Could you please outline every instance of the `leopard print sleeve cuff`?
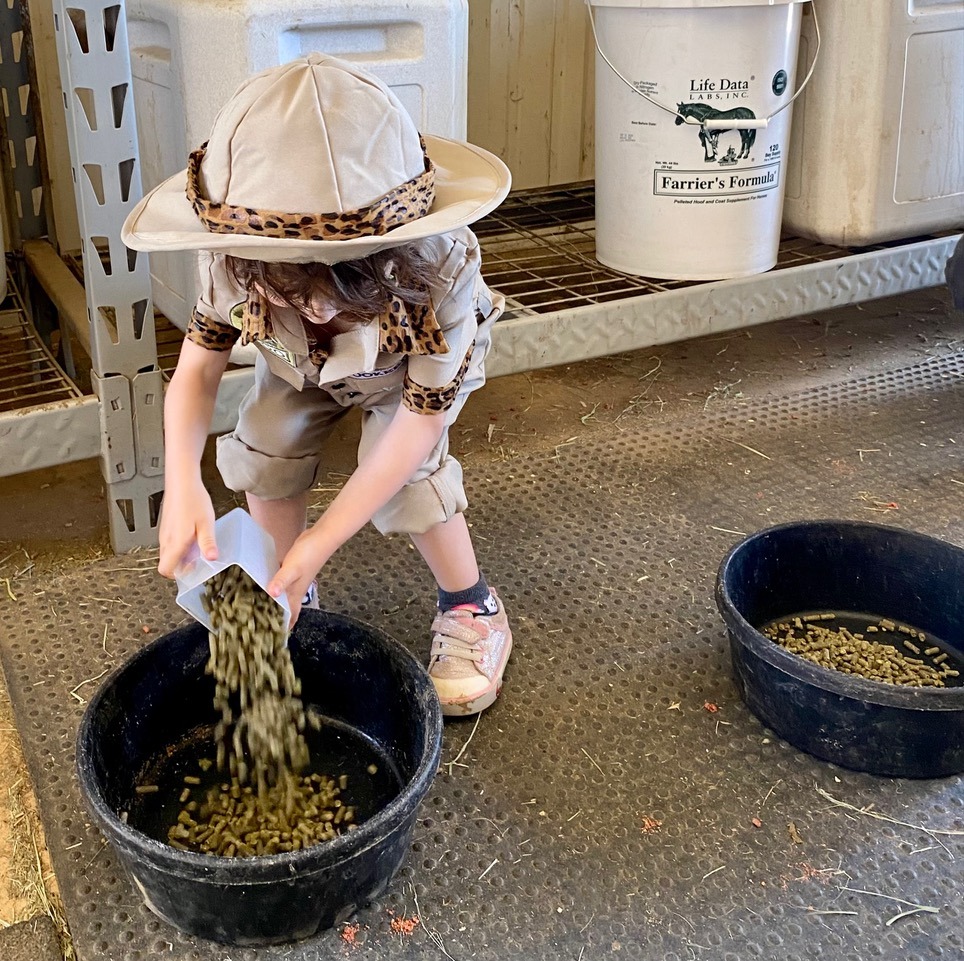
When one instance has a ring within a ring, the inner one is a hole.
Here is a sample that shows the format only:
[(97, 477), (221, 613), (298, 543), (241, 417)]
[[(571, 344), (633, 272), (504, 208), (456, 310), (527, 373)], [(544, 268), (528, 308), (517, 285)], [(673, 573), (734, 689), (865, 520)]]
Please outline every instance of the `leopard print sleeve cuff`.
[(186, 337), (194, 343), (206, 349), (218, 351), (226, 351), (231, 349), (240, 336), (240, 331), (232, 326), (212, 319), (202, 314), (195, 308), (192, 313), (191, 319), (186, 330)]
[(411, 411), (421, 414), (434, 414), (443, 412), (451, 407), (456, 398), (471, 360), (475, 345), (474, 340), (468, 350), (456, 375), (449, 383), (441, 387), (430, 388), (419, 385), (406, 376), (402, 393), (402, 402)]

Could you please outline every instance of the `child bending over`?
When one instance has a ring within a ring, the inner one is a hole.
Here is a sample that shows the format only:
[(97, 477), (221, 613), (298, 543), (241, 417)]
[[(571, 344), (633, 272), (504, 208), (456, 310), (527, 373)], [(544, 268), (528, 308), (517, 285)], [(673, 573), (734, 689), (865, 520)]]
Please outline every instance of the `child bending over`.
[[(227, 487), (245, 492), (250, 513), (275, 541), (281, 566), (267, 589), (276, 597), (286, 592), (295, 619), (303, 605), (317, 606), (316, 577), (336, 550), (370, 520), (381, 533), (408, 533), (439, 585), (429, 667), (446, 715), (473, 714), (489, 706), (497, 697), (511, 648), (511, 633), (501, 601), (480, 572), (463, 512), (467, 506), (461, 467), (448, 451), (448, 433), (470, 393), (484, 384), (484, 362), (503, 302), (481, 279), (479, 245), (467, 224), (498, 206), (509, 188), (509, 173), (499, 159), (469, 144), (419, 135), (401, 104), (384, 84), (355, 66), (318, 53), (263, 72), (244, 83), (219, 113), (208, 142), (190, 156), (188, 169), (147, 194), (124, 224), (123, 241), (138, 250), (198, 250), (201, 290), (165, 400), (165, 492), (160, 527), (160, 573), (170, 578), (195, 541), (205, 557), (215, 560), (214, 511), (199, 470), (219, 384), (235, 341), (257, 344), (255, 383), (241, 404), (237, 428), (217, 441), (217, 464)], [(337, 421), (353, 407), (360, 407), (362, 424), (357, 468), (319, 520), (307, 530), (307, 495), (317, 476), (323, 445)]]

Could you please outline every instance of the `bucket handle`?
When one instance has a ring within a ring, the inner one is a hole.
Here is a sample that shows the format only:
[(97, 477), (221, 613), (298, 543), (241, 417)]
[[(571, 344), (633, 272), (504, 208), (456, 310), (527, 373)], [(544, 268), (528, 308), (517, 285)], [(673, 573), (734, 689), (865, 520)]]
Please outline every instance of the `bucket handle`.
[[(635, 93), (659, 108), (674, 115), (678, 120), (688, 124), (699, 125), (706, 129), (732, 129), (734, 120), (710, 119), (702, 121), (681, 115), (678, 111), (643, 92), (620, 72), (603, 51), (600, 46), (594, 16), (592, 0), (585, 0), (588, 11), (595, 47), (601, 58), (619, 79)], [(764, 129), (780, 113), (792, 104), (803, 91), (812, 77), (818, 58), (821, 43), (821, 39), (815, 4), (811, 1), (811, 7), (816, 38), (816, 48), (807, 75), (789, 100), (767, 117), (739, 120), (739, 126), (745, 128)]]

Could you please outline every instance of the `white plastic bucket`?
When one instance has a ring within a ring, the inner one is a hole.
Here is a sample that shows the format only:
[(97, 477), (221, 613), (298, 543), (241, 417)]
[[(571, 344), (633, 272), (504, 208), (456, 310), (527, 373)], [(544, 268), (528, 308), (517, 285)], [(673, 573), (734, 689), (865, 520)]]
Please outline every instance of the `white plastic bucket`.
[(666, 279), (707, 280), (747, 276), (773, 268), (778, 255), (790, 124), (803, 0), (587, 0), (596, 38), (596, 249), (599, 262), (626, 273)]

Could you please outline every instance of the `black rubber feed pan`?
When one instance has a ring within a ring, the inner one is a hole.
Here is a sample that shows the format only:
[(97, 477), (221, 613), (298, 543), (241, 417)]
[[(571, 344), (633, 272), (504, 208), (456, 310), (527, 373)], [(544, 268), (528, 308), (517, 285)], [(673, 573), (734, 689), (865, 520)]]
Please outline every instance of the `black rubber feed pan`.
[(105, 682), (85, 710), (78, 735), (77, 762), (80, 785), (88, 807), (149, 907), (158, 915), (191, 935), (233, 945), (262, 945), (300, 940), (342, 921), (385, 889), (408, 851), (418, 806), (434, 779), (441, 751), (442, 716), (433, 684), (418, 661), (390, 636), (347, 617), (305, 609), (289, 641), (293, 664), (303, 686), (303, 701), (325, 719), (320, 732), (322, 751), (313, 743), (313, 766), (334, 776), (347, 770), (362, 777), (373, 760), (380, 773), (358, 804), (365, 818), (354, 831), (300, 851), (259, 857), (231, 858), (179, 851), (162, 841), (165, 831), (151, 802), (165, 794), (137, 794), (136, 784), (180, 782), (188, 762), (203, 748), (209, 754), (214, 721), (212, 679), (204, 673), (208, 652), (207, 630), (197, 623), (165, 635), (138, 652)]
[(964, 549), (938, 539), (899, 529), (866, 523), (828, 520), (792, 523), (760, 531), (735, 546), (722, 561), (716, 582), (716, 601), (729, 631), (735, 682), (748, 707), (781, 737), (804, 751), (847, 768), (884, 775), (920, 778), (946, 776), (964, 771), (964, 686), (912, 687), (862, 678), (817, 665), (785, 649), (759, 632), (760, 626), (804, 612), (839, 611), (868, 616), (869, 622), (883, 617), (921, 631), (957, 662), (964, 660)]

